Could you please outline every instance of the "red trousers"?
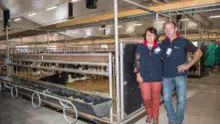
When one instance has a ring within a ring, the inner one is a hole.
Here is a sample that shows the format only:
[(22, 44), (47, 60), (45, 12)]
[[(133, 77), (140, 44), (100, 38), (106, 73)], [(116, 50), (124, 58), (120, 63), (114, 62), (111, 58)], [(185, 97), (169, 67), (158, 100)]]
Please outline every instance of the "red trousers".
[(141, 82), (140, 85), (142, 96), (143, 101), (147, 114), (149, 118), (156, 117), (154, 118), (159, 117), (159, 111), (160, 97), (160, 93), (162, 85), (162, 82)]

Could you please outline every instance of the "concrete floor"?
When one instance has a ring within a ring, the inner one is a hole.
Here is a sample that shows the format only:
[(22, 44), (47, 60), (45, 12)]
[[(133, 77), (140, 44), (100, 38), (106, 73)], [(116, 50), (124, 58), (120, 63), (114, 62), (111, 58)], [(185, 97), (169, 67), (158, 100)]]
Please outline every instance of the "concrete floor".
[[(187, 104), (185, 116), (184, 124), (220, 124), (220, 72), (214, 72), (212, 76), (205, 76), (201, 78), (190, 78), (188, 82)], [(44, 107), (42, 107), (39, 109), (34, 109), (31, 104), (31, 102), (25, 99), (19, 97), (16, 101), (12, 99), (9, 93), (0, 93), (0, 124), (66, 124), (62, 114)], [(165, 111), (163, 104), (160, 108), (160, 119), (159, 117), (160, 124), (167, 124), (168, 122), (166, 114), (166, 109)], [(144, 124), (146, 117), (145, 117), (136, 122), (136, 124)], [(77, 124), (85, 124), (87, 123), (78, 120)], [(174, 98), (173, 102), (176, 103), (176, 99)]]
[[(187, 103), (185, 115), (185, 118), (183, 124), (220, 124), (220, 72), (215, 71), (212, 76), (205, 76), (201, 78), (189, 78), (188, 82)], [(159, 123), (162, 124), (168, 124), (167, 113), (163, 105), (160, 108), (160, 112)], [(143, 118), (134, 124), (144, 124), (147, 117)], [(176, 98), (174, 98), (173, 103), (176, 104)]]
[[(13, 100), (8, 92), (2, 92), (4, 93), (0, 93), (0, 124), (67, 124), (64, 119), (63, 114), (44, 107), (43, 106), (39, 109), (34, 109), (32, 106), (31, 102), (27, 100), (20, 97), (17, 98), (19, 99)], [(76, 124), (88, 124), (79, 120), (78, 120)]]

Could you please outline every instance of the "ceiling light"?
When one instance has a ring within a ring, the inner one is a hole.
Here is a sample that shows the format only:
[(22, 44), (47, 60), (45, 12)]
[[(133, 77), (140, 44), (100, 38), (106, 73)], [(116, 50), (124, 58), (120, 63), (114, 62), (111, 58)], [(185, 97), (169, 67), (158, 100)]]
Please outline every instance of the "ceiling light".
[(162, 21), (158, 22), (153, 22), (156, 23), (161, 24), (165, 23), (165, 21)]
[(58, 6), (54, 6), (46, 9), (48, 11), (54, 9), (58, 8), (56, 7)]
[(144, 24), (139, 23), (141, 24), (135, 24), (132, 26), (142, 26)]
[(80, 0), (71, 0), (72, 3), (79, 1)]
[(91, 32), (91, 29), (87, 29), (84, 31), (88, 32)]
[(69, 34), (66, 32), (59, 32), (59, 34), (65, 35)]
[(126, 30), (126, 33), (133, 33), (134, 31), (134, 26), (130, 25), (129, 25)]
[(220, 18), (220, 15), (215, 15), (217, 16), (211, 16), (208, 18)]
[(34, 12), (36, 13), (29, 14), (28, 17), (30, 17), (36, 15), (38, 13)]
[(14, 19), (14, 21), (20, 21), (21, 19), (22, 18), (18, 18)]
[(190, 19), (180, 19), (180, 21), (188, 21)]
[(79, 33), (79, 31), (77, 30), (75, 31), (71, 32), (73, 33)]
[(118, 28), (122, 28), (124, 26), (118, 26)]
[[(118, 28), (122, 28), (124, 26), (119, 25)], [(112, 25), (113, 27), (115, 26), (113, 25)]]
[(107, 28), (99, 28), (99, 30), (105, 30)]
[(85, 32), (85, 37), (91, 36), (91, 31), (93, 30), (90, 29), (86, 29)]

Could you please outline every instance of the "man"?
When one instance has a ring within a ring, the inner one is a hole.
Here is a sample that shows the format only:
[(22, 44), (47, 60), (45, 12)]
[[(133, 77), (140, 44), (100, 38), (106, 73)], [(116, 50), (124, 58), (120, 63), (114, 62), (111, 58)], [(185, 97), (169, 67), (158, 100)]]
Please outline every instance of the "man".
[[(199, 60), (202, 55), (202, 51), (195, 46), (187, 39), (182, 37), (178, 34), (176, 33), (177, 31), (177, 26), (175, 22), (170, 21), (165, 24), (165, 32), (167, 37), (166, 38), (161, 44), (164, 52), (164, 69), (163, 90), (163, 94), (164, 104), (166, 109), (168, 113), (168, 116), (169, 124), (182, 124), (182, 123), (184, 119), (184, 115), (186, 102), (187, 82), (187, 70)], [(175, 88), (176, 89), (177, 99), (177, 107), (176, 111), (174, 110), (172, 102), (172, 92)], [(186, 63), (188, 52), (192, 52), (194, 55), (193, 59), (190, 62)]]

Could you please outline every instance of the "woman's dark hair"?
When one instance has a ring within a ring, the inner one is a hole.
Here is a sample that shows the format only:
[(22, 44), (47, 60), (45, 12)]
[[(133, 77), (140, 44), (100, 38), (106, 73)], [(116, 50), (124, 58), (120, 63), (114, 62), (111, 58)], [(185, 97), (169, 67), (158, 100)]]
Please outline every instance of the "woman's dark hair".
[(146, 39), (146, 35), (148, 31), (156, 36), (155, 37), (155, 38), (157, 42), (159, 38), (159, 34), (158, 36), (157, 31), (154, 27), (150, 27), (146, 29), (144, 34), (143, 35), (145, 41)]

